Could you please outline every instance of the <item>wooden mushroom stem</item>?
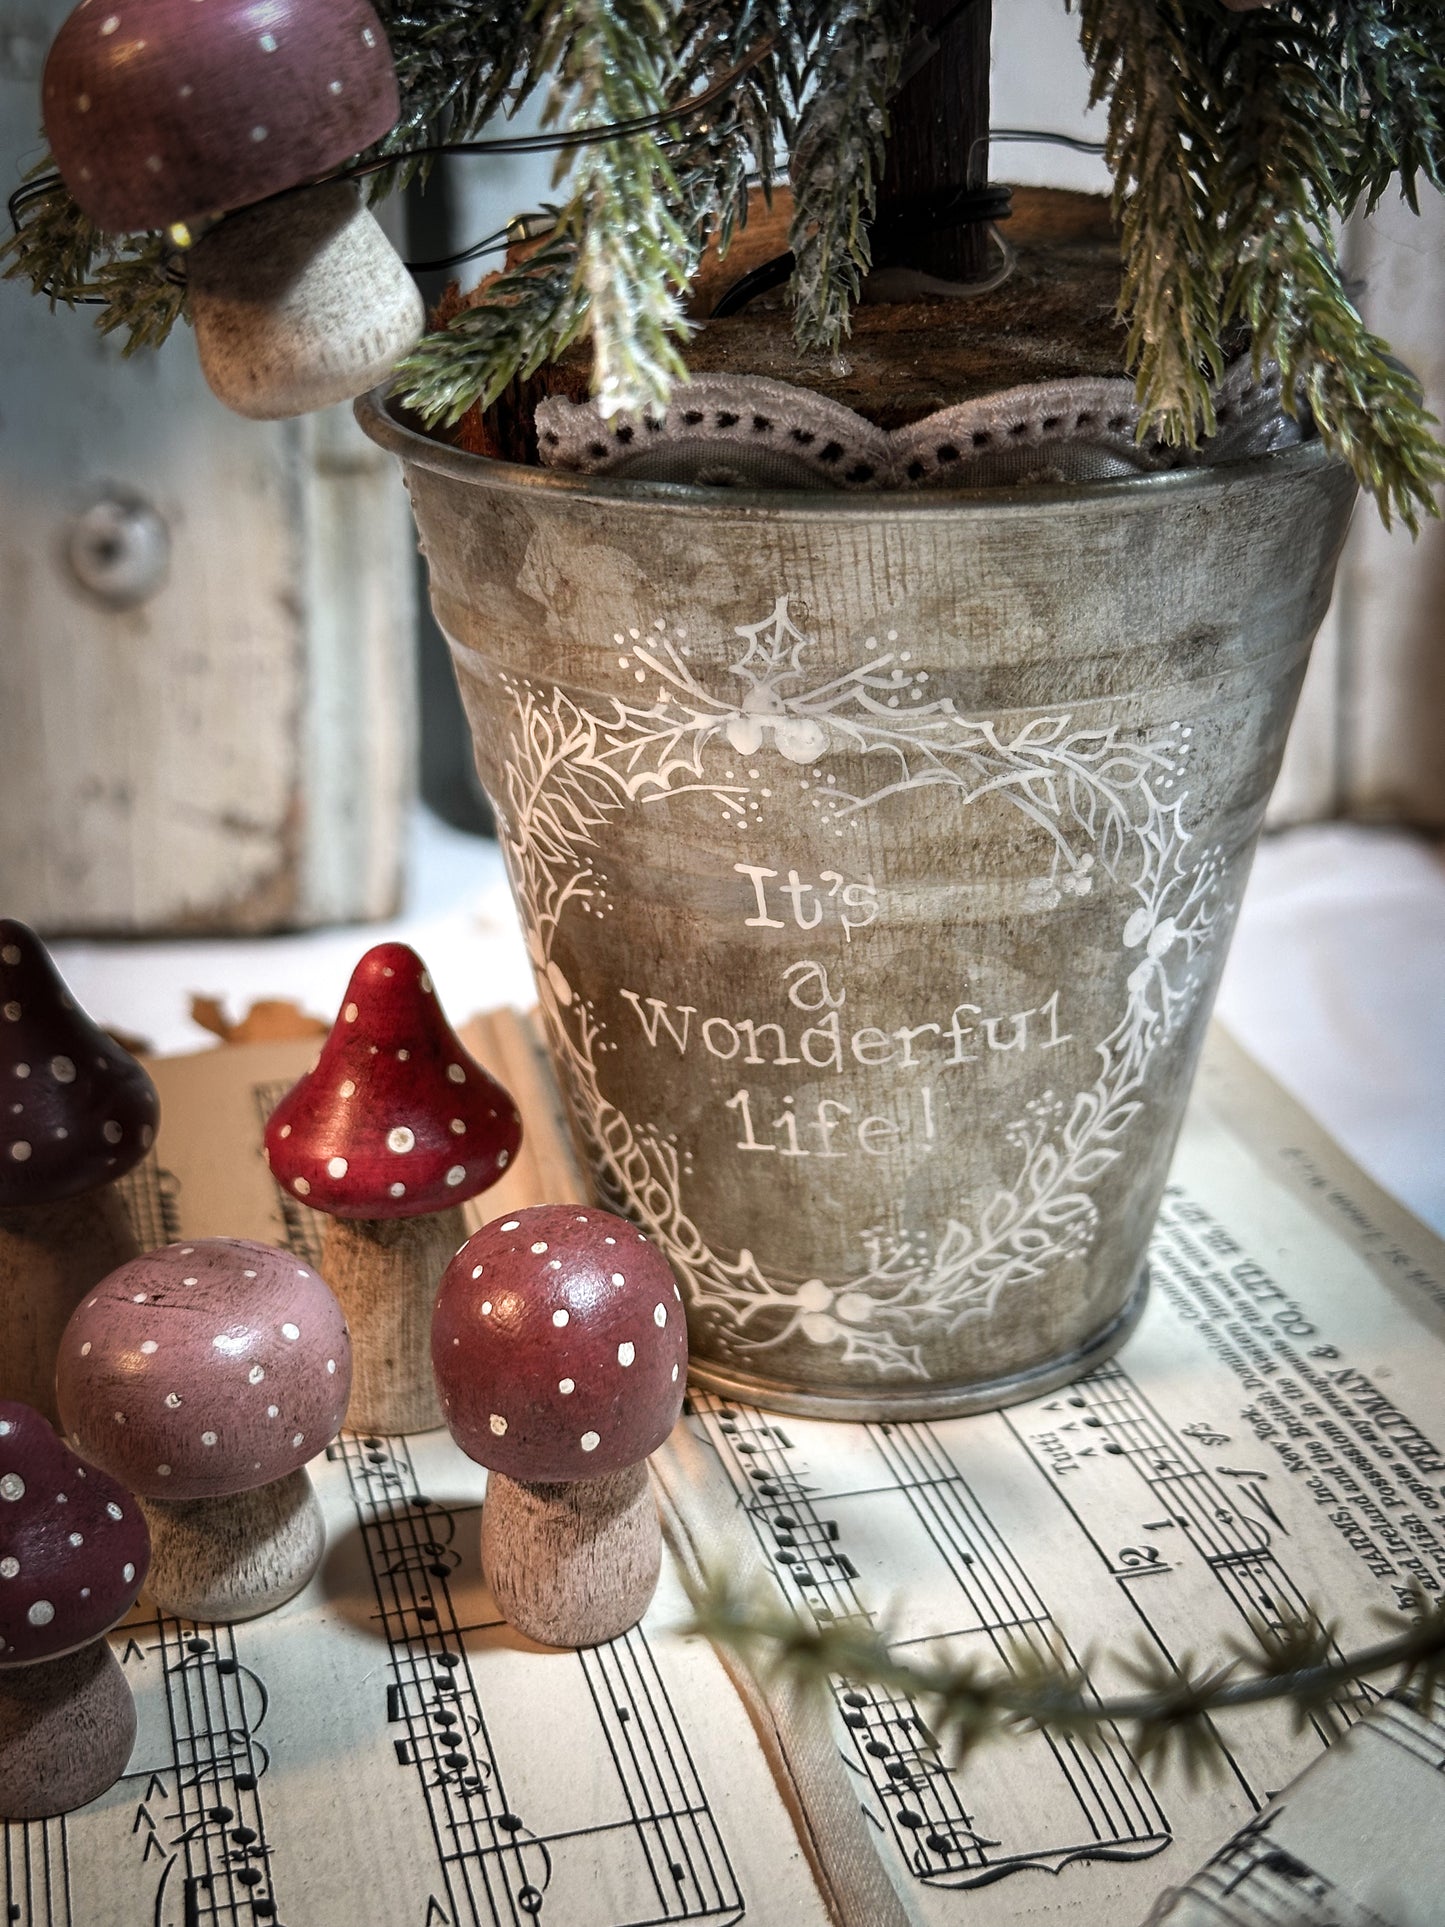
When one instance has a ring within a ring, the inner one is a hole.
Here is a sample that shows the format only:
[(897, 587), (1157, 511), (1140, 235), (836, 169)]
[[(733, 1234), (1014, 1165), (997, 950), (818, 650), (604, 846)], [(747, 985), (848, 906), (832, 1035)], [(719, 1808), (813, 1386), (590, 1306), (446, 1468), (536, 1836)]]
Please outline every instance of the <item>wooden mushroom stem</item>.
[(334, 1219), (329, 1227), (323, 1251), (322, 1272), (345, 1313), (351, 1333), (353, 1372), (346, 1422), (352, 1430), (388, 1435), (427, 1431), (444, 1423), (431, 1367), (430, 1330), (436, 1295), (445, 1267), (468, 1234), (460, 1206), (436, 1213), (390, 1220)]
[(146, 1589), (158, 1606), (178, 1617), (227, 1623), (254, 1617), (281, 1605), (304, 1587), (320, 1563), (325, 1547), (325, 1521), (305, 1467), (269, 1484), (239, 1494), (185, 1501), (141, 1500), (151, 1533), (152, 1555)]
[(566, 1647), (588, 1647), (620, 1635), (640, 1620), (655, 1591), (661, 1564), (661, 1532), (645, 1461), (614, 1474), (567, 1483), (529, 1483), (490, 1471), (482, 1515), (481, 1548), (483, 1571), (502, 1614), (517, 1630), (542, 1643)]
[(47, 1661), (0, 1670), (0, 1820), (23, 1821), (53, 1817), (86, 1804), (109, 1789), (126, 1769), (136, 1734), (136, 1713), (131, 1691), (106, 1640), (101, 1639), (75, 1652)]
[(117, 1186), (106, 1182), (91, 1192), (52, 1203), (0, 1208), (0, 1305), (5, 1306), (5, 1340), (0, 1372), (0, 1395), (29, 1404), (55, 1426), (60, 1425), (55, 1393), (56, 1358), (61, 1335), (73, 1311), (101, 1278), (138, 1255), (139, 1245)]

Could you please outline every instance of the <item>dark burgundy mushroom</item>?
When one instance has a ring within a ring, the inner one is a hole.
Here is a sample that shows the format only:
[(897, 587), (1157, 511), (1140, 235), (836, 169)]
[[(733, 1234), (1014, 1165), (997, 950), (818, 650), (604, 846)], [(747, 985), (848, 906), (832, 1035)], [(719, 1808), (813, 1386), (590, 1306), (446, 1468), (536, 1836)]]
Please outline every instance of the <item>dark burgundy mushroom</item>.
[(132, 1169), (153, 1144), (158, 1115), (156, 1090), (142, 1066), (77, 1008), (35, 932), (13, 919), (0, 919), (0, 1344), (0, 1395), (19, 1399), (55, 1420), (55, 1356), (61, 1333), (74, 1307), (99, 1278), (135, 1254), (139, 1247), (115, 1181)]
[(414, 284), (354, 187), (338, 182), (293, 194), (387, 134), (400, 112), (398, 84), (386, 34), (365, 0), (83, 0), (61, 27), (47, 58), (41, 94), (46, 132), (67, 187), (83, 211), (104, 231), (170, 229), (177, 240), (214, 217), (250, 210), (199, 235), (190, 254), (191, 307), (203, 369), (217, 396), (239, 412), (263, 418), (298, 413), (349, 397), (378, 382), (422, 330), (425, 312)]
[(128, 1612), (146, 1575), (150, 1549), (145, 1517), (131, 1493), (66, 1448), (40, 1414), (21, 1402), (0, 1400), (0, 1820), (48, 1818), (95, 1799), (118, 1779), (127, 1765), (137, 1727), (129, 1687), (103, 1635)]
[(332, 1218), (322, 1264), (347, 1313), (354, 1347), (355, 1377), (349, 1419), (354, 1429), (389, 1434), (429, 1429), (442, 1423), (431, 1372), (429, 1338), (432, 1307), (442, 1270), (468, 1232), (460, 1205), (495, 1184), (515, 1158), (521, 1139), (521, 1120), (510, 1096), (468, 1053), (444, 1017), (425, 965), (405, 944), (386, 943), (367, 951), (352, 974), (343, 1007), (315, 1065), (283, 1099), (269, 1120), (264, 1143), (272, 1174), (284, 1189)]
[(117, 1269), (101, 1282), (72, 1316), (61, 1341), (56, 1382), (65, 1426), (86, 1454), (141, 1494), (153, 1536), (152, 1595), (165, 1609), (189, 1618), (231, 1620), (249, 1617), (284, 1602), (307, 1582), (324, 1549), (324, 1526), (305, 1465), (334, 1439), (344, 1416), (350, 1379), (350, 1343), (340, 1306), (315, 1270), (286, 1252), (251, 1241), (213, 1239), (166, 1246)]
[(627, 1221), (591, 1207), (560, 1205), (523, 1210), (489, 1224), (469, 1238), (447, 1268), (437, 1300), (432, 1336), (433, 1366), (447, 1424), (463, 1451), (490, 1470), (481, 1526), (483, 1568), (503, 1615), (520, 1630), (548, 1644), (583, 1646), (616, 1636), (639, 1620), (655, 1590), (661, 1555), (660, 1534), (645, 1459), (664, 1442), (678, 1418), (685, 1387), (688, 1345), (682, 1304), (671, 1269), (653, 1244)]

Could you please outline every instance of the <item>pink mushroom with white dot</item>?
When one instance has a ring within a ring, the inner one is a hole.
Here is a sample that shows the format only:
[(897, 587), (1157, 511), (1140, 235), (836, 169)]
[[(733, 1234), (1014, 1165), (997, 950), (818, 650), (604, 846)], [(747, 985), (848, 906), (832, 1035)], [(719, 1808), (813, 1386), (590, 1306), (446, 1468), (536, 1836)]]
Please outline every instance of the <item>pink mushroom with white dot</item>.
[(529, 1208), (492, 1222), (468, 1239), (444, 1273), (433, 1324), (432, 1361), (447, 1423), (460, 1448), (490, 1471), (482, 1519), (482, 1565), (500, 1610), (515, 1628), (547, 1644), (584, 1647), (616, 1636), (638, 1621), (655, 1591), (661, 1556), (660, 1530), (645, 1463), (676, 1424), (686, 1386), (687, 1346), (683, 1307), (671, 1269), (655, 1245), (627, 1221), (592, 1207), (561, 1205)]
[(180, 1617), (226, 1621), (248, 1618), (282, 1604), (306, 1584), (325, 1550), (324, 1524), (305, 1465), (335, 1438), (345, 1413), (351, 1367), (349, 1338), (341, 1308), (316, 1270), (287, 1252), (247, 1240), (209, 1239), (165, 1246), (113, 1271), (74, 1312), (61, 1342), (56, 1383), (63, 1420), (82, 1451), (141, 1495), (154, 1545), (150, 1592), (160, 1606)]
[(321, 1262), (346, 1312), (353, 1338), (355, 1373), (349, 1423), (358, 1431), (390, 1434), (427, 1430), (443, 1423), (430, 1368), (430, 1324), (437, 1287), (444, 1267), (468, 1232), (461, 1205), (496, 1183), (514, 1161), (521, 1141), (521, 1119), (509, 1094), (472, 1058), (446, 1020), (424, 962), (404, 944), (386, 943), (367, 951), (352, 974), (340, 1013), (314, 1066), (283, 1099), (268, 1121), (264, 1145), (272, 1174), (283, 1189), (331, 1218)]
[(388, 37), (366, 0), (83, 0), (63, 24), (48, 55), (41, 89), (46, 133), (69, 192), (102, 231), (166, 230), (186, 251), (191, 312), (204, 374), (219, 398), (241, 414), (263, 418), (296, 414), (350, 397), (380, 381), (421, 332), (425, 313), (418, 290), (352, 182), (322, 177), (390, 131), (401, 107)]
[(0, 1400), (0, 1821), (48, 1818), (87, 1803), (108, 1789), (126, 1769), (136, 1730), (135, 1703), (104, 1635), (130, 1610), (147, 1572), (150, 1542), (144, 1517), (132, 1494), (69, 1450), (39, 1413), (18, 1401)]
[(142, 1066), (77, 1007), (36, 933), (14, 919), (0, 919), (0, 1396), (17, 1398), (55, 1421), (54, 1358), (70, 1312), (96, 1281), (140, 1249), (117, 1184), (144, 1156), (153, 1144), (158, 1115), (156, 1090)]

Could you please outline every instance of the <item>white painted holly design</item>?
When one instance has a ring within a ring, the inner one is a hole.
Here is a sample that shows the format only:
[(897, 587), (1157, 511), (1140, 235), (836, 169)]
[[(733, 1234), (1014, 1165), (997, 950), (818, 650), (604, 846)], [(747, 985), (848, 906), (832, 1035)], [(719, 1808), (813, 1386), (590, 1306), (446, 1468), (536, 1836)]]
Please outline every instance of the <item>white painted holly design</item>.
[[(1099, 1222), (1090, 1187), (1122, 1156), (1119, 1141), (1143, 1106), (1149, 1064), (1191, 1011), (1204, 980), (1200, 962), (1226, 912), (1218, 850), (1194, 851), (1182, 818), (1192, 729), (1177, 723), (1146, 742), (1045, 712), (1005, 724), (963, 716), (948, 697), (934, 699), (896, 634), (866, 638), (862, 665), (809, 687), (804, 657), (811, 640), (792, 620), (785, 594), (764, 620), (735, 629), (744, 647), (729, 673), (745, 685), (741, 699), (709, 690), (691, 670), (686, 632), (663, 621), (619, 636), (619, 666), (653, 694), (630, 702), (614, 696), (595, 713), (558, 688), (503, 675), (514, 713), (498, 825), (538, 980), (540, 1004), (604, 1200), (648, 1226), (719, 1344), (741, 1358), (801, 1337), (877, 1374), (926, 1377), (925, 1349), (990, 1311), (1004, 1293), (1091, 1246)], [(1099, 874), (1126, 879), (1137, 901), (1120, 934), (1121, 951), (1134, 955), (1117, 1024), (1095, 1047), (1100, 1069), (1091, 1084), (1067, 1097), (1044, 1091), (1003, 1132), (1017, 1160), (1014, 1179), (972, 1217), (950, 1217), (941, 1234), (864, 1232), (858, 1270), (846, 1280), (774, 1281), (745, 1248), (731, 1261), (709, 1247), (683, 1205), (689, 1153), (624, 1114), (602, 1091), (602, 1057), (614, 1049), (591, 1003), (575, 994), (552, 954), (563, 916), (610, 913), (595, 835), (610, 815), (694, 793), (711, 797), (745, 836), (780, 779), (808, 789), (824, 829), (841, 838), (889, 797), (947, 792), (963, 807), (990, 796), (1019, 811), (1046, 838), (1047, 869), (1027, 887), (1024, 906), (1041, 911), (1091, 891)], [(844, 777), (876, 777), (871, 788), (850, 789), (821, 759), (841, 754)]]

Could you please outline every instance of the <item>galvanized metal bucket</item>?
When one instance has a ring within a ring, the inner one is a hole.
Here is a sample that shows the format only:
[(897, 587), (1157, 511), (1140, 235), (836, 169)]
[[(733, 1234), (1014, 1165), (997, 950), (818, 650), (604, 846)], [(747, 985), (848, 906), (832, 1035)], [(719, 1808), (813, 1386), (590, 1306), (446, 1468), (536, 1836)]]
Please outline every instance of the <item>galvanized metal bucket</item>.
[(1313, 443), (1248, 464), (1078, 487), (856, 498), (574, 481), (474, 457), (407, 430), (372, 399), (360, 405), (367, 431), (400, 455), (529, 945), (553, 1057), (579, 1148), (603, 1201), (632, 1215), (666, 1251), (686, 1296), (695, 1377), (708, 1386), (785, 1410), (867, 1418), (954, 1414), (1034, 1395), (1109, 1354), (1139, 1316), (1148, 1240), (1232, 925), (1353, 500), (1352, 477)]

